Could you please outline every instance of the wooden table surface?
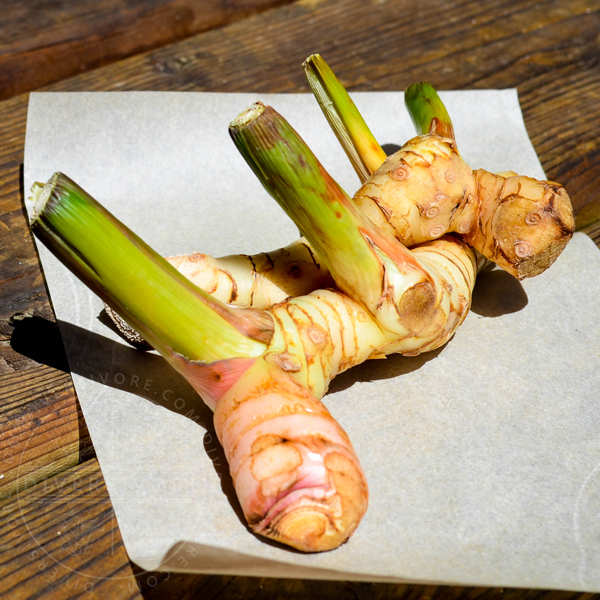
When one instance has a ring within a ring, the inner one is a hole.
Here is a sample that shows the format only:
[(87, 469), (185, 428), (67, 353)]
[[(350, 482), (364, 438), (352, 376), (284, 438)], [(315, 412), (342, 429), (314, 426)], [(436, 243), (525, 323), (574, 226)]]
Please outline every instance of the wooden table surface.
[(411, 0), (1, 0), (0, 39), (0, 596), (8, 598), (240, 598), (312, 597), (335, 598), (558, 598), (593, 596), (575, 592), (290, 580), (141, 572), (127, 558), (101, 472), (76, 397), (42, 273), (25, 218), (21, 177), (28, 96), (31, 90), (172, 90), (246, 92), (295, 92), (309, 91), (300, 65), (310, 53), (321, 52), (349, 90), (401, 90), (417, 80), (427, 80), (440, 90), (517, 87), (529, 134), (549, 178), (564, 183), (571, 196), (579, 224), (600, 246), (600, 200), (596, 199), (600, 181), (600, 0)]

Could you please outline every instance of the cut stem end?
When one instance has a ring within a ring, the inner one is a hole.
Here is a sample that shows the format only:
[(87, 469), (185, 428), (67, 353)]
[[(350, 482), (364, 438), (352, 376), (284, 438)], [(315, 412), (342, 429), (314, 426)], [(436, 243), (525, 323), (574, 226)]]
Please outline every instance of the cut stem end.
[(59, 173), (55, 173), (46, 184), (35, 182), (32, 186), (30, 199), (33, 203), (33, 205), (30, 217), (30, 224), (33, 224), (38, 218), (45, 208), (47, 203), (58, 180)]
[(239, 128), (245, 126), (254, 120), (262, 114), (266, 108), (264, 104), (260, 102), (256, 102), (249, 107), (238, 115), (230, 124), (230, 128)]

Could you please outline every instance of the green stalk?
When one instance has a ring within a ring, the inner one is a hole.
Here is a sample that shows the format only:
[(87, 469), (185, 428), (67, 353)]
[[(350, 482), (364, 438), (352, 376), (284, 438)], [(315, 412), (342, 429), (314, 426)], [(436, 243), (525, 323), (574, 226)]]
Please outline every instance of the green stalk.
[(63, 174), (56, 173), (45, 186), (37, 183), (32, 190), (35, 204), (31, 227), (40, 240), (76, 275), (118, 313), (166, 358), (172, 358), (173, 351), (191, 360), (210, 363), (235, 357), (255, 357), (263, 353), (272, 335), (273, 323), (268, 315), (252, 310), (237, 310), (226, 306), (195, 286), (76, 184)]
[(386, 158), (386, 154), (374, 137), (346, 90), (322, 57), (318, 53), (309, 57), (303, 65), (310, 86), (326, 118), (349, 158), (362, 183), (369, 178), (372, 173), (379, 168)]
[(374, 227), (358, 210), (347, 195), (325, 170), (305, 143), (287, 121), (273, 109), (257, 102), (236, 118), (230, 125), (230, 134), (235, 144), (263, 185), (295, 223), (325, 264), (339, 287), (351, 296), (358, 288), (380, 291), (382, 278), (381, 262), (366, 238)]
[(430, 133), (434, 133), (442, 137), (455, 139), (453, 127), (451, 120), (445, 107), (434, 88), (428, 83), (421, 82), (411, 85), (405, 92), (405, 103), (418, 134), (423, 135)]

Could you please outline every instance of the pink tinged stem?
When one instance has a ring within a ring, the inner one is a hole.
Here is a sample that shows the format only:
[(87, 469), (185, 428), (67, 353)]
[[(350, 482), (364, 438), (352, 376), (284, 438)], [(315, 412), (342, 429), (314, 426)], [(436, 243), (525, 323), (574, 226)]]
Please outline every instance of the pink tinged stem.
[(198, 393), (206, 404), (214, 411), (220, 398), (255, 364), (257, 359), (241, 357), (223, 360), (208, 364), (189, 360), (177, 353), (173, 353), (172, 360), (178, 370)]
[(425, 274), (425, 270), (422, 265), (412, 252), (396, 239), (375, 227), (369, 227), (368, 230), (360, 228), (362, 234), (368, 242), (380, 249), (386, 256), (388, 256), (401, 272), (405, 272), (412, 269), (421, 272)]

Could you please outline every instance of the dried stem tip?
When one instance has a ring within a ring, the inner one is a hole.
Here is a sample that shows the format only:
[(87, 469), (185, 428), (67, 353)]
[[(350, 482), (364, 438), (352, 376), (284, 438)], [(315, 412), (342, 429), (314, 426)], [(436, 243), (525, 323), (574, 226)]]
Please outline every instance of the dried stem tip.
[(262, 102), (256, 102), (239, 114), (230, 124), (230, 128), (237, 128), (242, 127), (246, 125), (259, 116), (263, 113), (266, 107)]

